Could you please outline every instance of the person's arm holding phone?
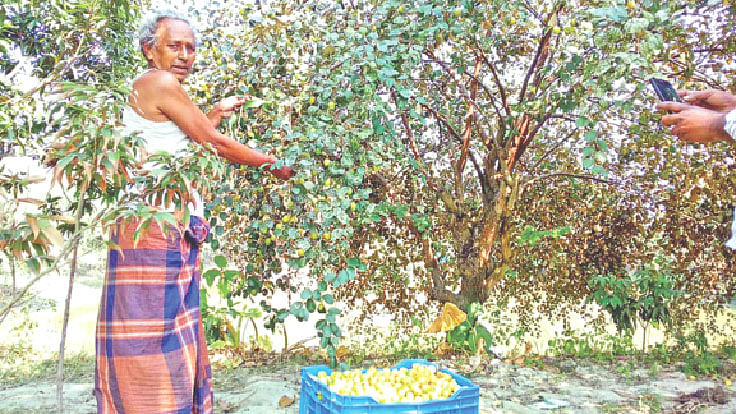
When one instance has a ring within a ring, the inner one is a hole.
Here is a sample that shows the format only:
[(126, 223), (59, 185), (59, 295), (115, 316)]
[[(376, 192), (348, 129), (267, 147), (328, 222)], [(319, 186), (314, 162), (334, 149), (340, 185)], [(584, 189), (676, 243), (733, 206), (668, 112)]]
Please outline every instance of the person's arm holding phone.
[(662, 124), (666, 126), (672, 126), (671, 132), (681, 140), (692, 143), (709, 143), (721, 141), (733, 141), (732, 137), (726, 130), (726, 119), (728, 113), (706, 109), (701, 107), (677, 102), (663, 102), (656, 105), (659, 111), (671, 111), (674, 113), (662, 116)]
[(736, 96), (724, 91), (712, 89), (701, 91), (692, 91), (684, 90), (678, 91), (678, 93), (686, 103), (712, 110), (729, 112), (736, 109)]
[[(658, 103), (656, 107), (659, 111), (670, 113), (662, 117), (662, 125), (671, 126), (673, 134), (683, 141), (694, 143), (708, 143), (722, 141), (734, 142), (734, 136), (736, 136), (736, 97), (723, 91), (708, 90), (704, 91), (680, 91), (674, 95), (681, 97), (684, 102), (676, 102), (672, 100)], [(664, 98), (653, 81), (652, 83), (660, 99)]]
[[(723, 141), (734, 143), (736, 136), (736, 97), (726, 92), (714, 90), (706, 90), (704, 91), (675, 91), (676, 98), (682, 98), (682, 102), (677, 102), (667, 99), (657, 104), (656, 108), (660, 111), (669, 113), (662, 117), (662, 124), (666, 126), (672, 126), (672, 133), (684, 141), (698, 143), (709, 143)], [(734, 207), (734, 214), (731, 229), (732, 236), (725, 244), (727, 248), (736, 250), (736, 207)], [(661, 100), (663, 96), (658, 89), (657, 82), (651, 83)]]

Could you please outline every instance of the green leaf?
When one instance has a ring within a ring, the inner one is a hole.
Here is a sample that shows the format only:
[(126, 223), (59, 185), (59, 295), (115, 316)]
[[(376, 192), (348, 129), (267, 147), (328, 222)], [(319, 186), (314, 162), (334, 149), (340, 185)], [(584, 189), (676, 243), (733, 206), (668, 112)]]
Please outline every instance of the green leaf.
[(224, 255), (219, 255), (214, 258), (214, 260), (215, 264), (222, 269), (226, 269), (225, 268), (227, 265), (227, 260)]
[(580, 117), (576, 119), (576, 126), (580, 128), (583, 128), (589, 125), (590, 125), (590, 121), (586, 118), (584, 117)]
[(232, 282), (236, 277), (240, 275), (240, 271), (234, 270), (227, 270), (223, 272), (225, 280), (228, 282)]
[(327, 272), (325, 275), (325, 276), (324, 280), (329, 283), (330, 282), (331, 282), (336, 279), (336, 274), (333, 272)]
[(27, 259), (26, 263), (29, 269), (30, 269), (35, 273), (39, 273), (41, 269), (41, 265), (38, 259), (34, 258), (30, 258), (28, 259)]
[(594, 165), (591, 171), (594, 174), (603, 176), (607, 176), (608, 174), (607, 170), (603, 167), (600, 165)]
[(263, 105), (263, 100), (259, 98), (250, 96), (248, 99), (242, 106), (243, 109), (259, 107)]
[(217, 269), (209, 269), (209, 270), (205, 272), (202, 276), (207, 282), (208, 285), (211, 286), (215, 278), (221, 274), (221, 271)]
[(482, 338), (485, 343), (485, 350), (490, 353), (490, 350), (493, 345), (493, 338), (490, 332), (485, 327), (481, 325), (476, 325), (476, 334), (478, 338)]

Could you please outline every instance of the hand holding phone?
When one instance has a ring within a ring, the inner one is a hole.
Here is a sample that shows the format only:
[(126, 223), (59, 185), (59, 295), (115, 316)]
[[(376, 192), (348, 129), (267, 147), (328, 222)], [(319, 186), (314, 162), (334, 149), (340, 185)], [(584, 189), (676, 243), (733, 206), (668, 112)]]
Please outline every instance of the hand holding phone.
[(708, 90), (694, 91), (681, 91), (679, 92), (685, 102), (697, 106), (712, 110), (729, 112), (736, 109), (736, 96), (726, 91), (713, 89), (706, 89)]
[(658, 98), (662, 101), (666, 101), (683, 102), (682, 98), (678, 94), (676, 90), (671, 83), (666, 80), (656, 78), (652, 78), (649, 80)]

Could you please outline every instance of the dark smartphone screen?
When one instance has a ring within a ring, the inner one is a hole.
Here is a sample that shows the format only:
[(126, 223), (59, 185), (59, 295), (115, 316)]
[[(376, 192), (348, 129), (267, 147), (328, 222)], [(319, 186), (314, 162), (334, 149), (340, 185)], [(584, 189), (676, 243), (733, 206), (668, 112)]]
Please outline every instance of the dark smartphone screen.
[(660, 100), (665, 101), (671, 101), (682, 102), (682, 99), (680, 98), (672, 84), (666, 80), (654, 78), (653, 77), (650, 81), (652, 86)]

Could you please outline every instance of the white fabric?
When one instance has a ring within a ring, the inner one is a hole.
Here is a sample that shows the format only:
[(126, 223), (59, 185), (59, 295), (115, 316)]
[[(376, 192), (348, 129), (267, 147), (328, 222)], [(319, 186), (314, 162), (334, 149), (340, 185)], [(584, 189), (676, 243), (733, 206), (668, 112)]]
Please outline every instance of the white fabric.
[[(160, 152), (164, 152), (172, 155), (182, 151), (186, 151), (190, 140), (184, 132), (172, 121), (158, 122), (146, 119), (134, 111), (130, 106), (126, 106), (123, 111), (123, 132), (126, 134), (139, 133), (139, 136), (143, 138), (145, 142), (144, 148), (148, 155)], [(194, 191), (192, 195), (195, 202), (188, 205), (191, 214), (197, 216), (204, 217), (204, 204), (202, 199), (198, 192)], [(150, 164), (145, 163), (144, 168), (150, 168)], [(133, 189), (133, 191), (141, 192), (142, 189)]]
[(736, 109), (728, 113), (725, 120), (724, 129), (732, 138), (732, 139), (736, 140)]
[[(724, 126), (724, 130), (732, 137), (732, 139), (736, 140), (736, 109), (727, 114)], [(736, 249), (736, 208), (735, 206), (733, 219), (731, 227), (732, 235), (730, 239), (726, 242), (726, 246), (731, 249)]]
[(732, 235), (730, 239), (725, 243), (728, 248), (736, 250), (736, 206), (734, 209), (734, 218), (731, 225), (731, 229)]

